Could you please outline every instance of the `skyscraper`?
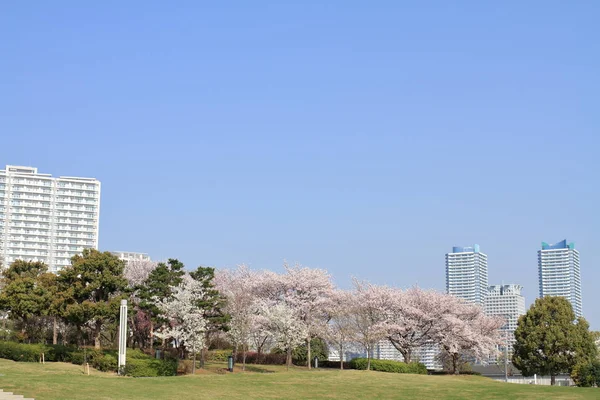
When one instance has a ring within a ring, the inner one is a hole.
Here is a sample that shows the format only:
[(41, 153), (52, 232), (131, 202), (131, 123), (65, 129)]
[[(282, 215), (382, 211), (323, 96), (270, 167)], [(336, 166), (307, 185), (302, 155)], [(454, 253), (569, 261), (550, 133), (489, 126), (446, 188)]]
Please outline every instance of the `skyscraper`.
[(489, 285), (488, 294), (485, 300), (484, 309), (486, 315), (491, 316), (498, 316), (502, 317), (506, 320), (506, 324), (501, 328), (502, 334), (502, 340), (508, 338), (508, 352), (512, 353), (515, 338), (514, 333), (517, 327), (518, 322), (518, 318), (526, 313), (525, 304), (525, 300), (521, 293), (522, 289), (522, 285), (512, 284), (507, 285)]
[(574, 243), (567, 243), (566, 239), (555, 244), (549, 244), (542, 241), (542, 249), (538, 251), (539, 293), (540, 297), (549, 296), (561, 296), (566, 298), (570, 301), (576, 316), (582, 316), (582, 305), (581, 282), (579, 257), (579, 253), (575, 248)]
[(476, 244), (472, 247), (454, 247), (451, 253), (446, 254), (446, 287), (449, 294), (454, 295), (470, 302), (483, 306), (488, 289), (487, 255), (481, 252), (478, 245)]
[(72, 256), (79, 254), (86, 248), (98, 248), (99, 209), (100, 203), (100, 182), (92, 178), (64, 177), (53, 178), (50, 174), (39, 174), (37, 168), (7, 165), (5, 170), (0, 170), (0, 261), (4, 267), (18, 259), (44, 262), (48, 265), (50, 271), (55, 272), (69, 264)]

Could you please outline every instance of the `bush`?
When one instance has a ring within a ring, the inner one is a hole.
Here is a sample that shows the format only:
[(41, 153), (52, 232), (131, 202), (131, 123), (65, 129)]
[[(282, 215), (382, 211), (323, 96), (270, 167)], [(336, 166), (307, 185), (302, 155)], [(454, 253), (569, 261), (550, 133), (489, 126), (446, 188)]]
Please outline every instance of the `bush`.
[[(11, 342), (0, 342), (0, 357), (15, 361), (28, 362), (38, 362), (42, 353), (44, 353), (46, 361), (54, 361), (69, 362), (80, 366), (86, 362), (95, 369), (106, 372), (112, 371), (116, 372), (118, 367), (117, 352), (113, 350), (79, 349), (68, 346), (56, 345), (26, 344)], [(133, 377), (152, 376), (169, 376), (176, 375), (177, 367), (177, 359), (157, 360), (137, 349), (128, 349), (125, 373)]]
[[(375, 371), (397, 373), (427, 374), (427, 369), (422, 363), (413, 362), (408, 364), (403, 362), (388, 360), (371, 359), (371, 370)], [(361, 370), (367, 370), (368, 360), (365, 358), (355, 358), (349, 363), (351, 368)]]
[[(324, 368), (331, 368), (340, 369), (340, 362), (338, 361), (330, 361), (326, 360), (324, 361), (319, 361), (319, 367)], [(343, 364), (343, 368), (346, 369), (352, 369), (351, 365), (350, 367), (350, 362), (344, 362)]]
[(583, 363), (577, 364), (573, 369), (571, 376), (575, 384), (580, 387), (587, 387), (600, 386), (600, 361), (592, 361), (594, 362)]
[[(428, 373), (430, 375), (454, 375), (452, 371), (442, 370), (429, 370)], [(474, 371), (466, 370), (468, 371), (460, 371), (459, 374), (462, 375), (470, 375), (479, 376), (482, 374), (481, 373)]]
[(127, 360), (125, 368), (125, 374), (134, 377), (146, 377), (169, 376), (177, 375), (177, 361), (173, 360), (145, 359), (133, 358)]
[(232, 350), (209, 350), (207, 353), (206, 357), (206, 361), (227, 361), (229, 356), (232, 354)]
[[(285, 364), (286, 360), (286, 355), (281, 353), (262, 353), (259, 360), (258, 352), (246, 352), (246, 364), (254, 364), (277, 365), (281, 365)], [(242, 362), (242, 352), (238, 352), (236, 358), (236, 363), (241, 364)]]
[(71, 356), (70, 358), (71, 353), (78, 351), (74, 346), (57, 345), (48, 346), (47, 354), (46, 352), (45, 356), (45, 361), (66, 362), (71, 362)]
[[(328, 359), (328, 347), (324, 340), (317, 338), (312, 338), (311, 341), (311, 366), (313, 363), (314, 357), (318, 358), (319, 362), (324, 361)], [(304, 343), (294, 349), (292, 353), (292, 357), (294, 365), (300, 365), (305, 366), (307, 363), (307, 348), (306, 343)]]
[(12, 342), (0, 342), (0, 358), (3, 358), (15, 361), (28, 362), (39, 362), (42, 353), (48, 353), (49, 349), (47, 346), (39, 344), (24, 344)]

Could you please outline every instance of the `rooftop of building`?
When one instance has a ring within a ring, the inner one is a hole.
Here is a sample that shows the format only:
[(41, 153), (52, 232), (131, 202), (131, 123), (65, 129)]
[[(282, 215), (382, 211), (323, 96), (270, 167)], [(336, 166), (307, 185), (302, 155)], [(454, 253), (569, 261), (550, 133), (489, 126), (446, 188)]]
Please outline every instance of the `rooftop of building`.
[(480, 251), (480, 247), (478, 244), (474, 244), (476, 245), (463, 247), (464, 246), (454, 246), (452, 249), (452, 253), (457, 253), (470, 252), (479, 253)]
[(565, 249), (572, 249), (576, 248), (574, 242), (569, 243), (568, 244), (566, 239), (563, 240), (557, 243), (551, 244), (544, 242), (542, 242), (542, 250), (546, 250)]
[[(51, 174), (42, 173), (38, 173), (38, 167), (24, 166), (6, 165), (5, 169), (0, 170), (0, 174), (6, 174), (24, 176), (30, 175), (38, 177), (52, 178)], [(79, 180), (98, 182), (96, 178), (83, 177), (65, 176), (59, 176), (58, 179)]]

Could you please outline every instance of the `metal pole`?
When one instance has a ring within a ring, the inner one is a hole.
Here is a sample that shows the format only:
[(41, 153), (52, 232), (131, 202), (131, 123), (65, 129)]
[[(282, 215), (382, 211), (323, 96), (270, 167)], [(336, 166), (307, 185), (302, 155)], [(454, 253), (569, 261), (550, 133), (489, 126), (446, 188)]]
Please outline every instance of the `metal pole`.
[(127, 300), (121, 300), (120, 311), (119, 341), (118, 366), (118, 372), (120, 375), (124, 375), (124, 370), (126, 363), (126, 350), (127, 328)]
[(508, 330), (506, 330), (505, 333), (505, 340), (506, 338), (505, 345), (505, 382), (508, 382)]

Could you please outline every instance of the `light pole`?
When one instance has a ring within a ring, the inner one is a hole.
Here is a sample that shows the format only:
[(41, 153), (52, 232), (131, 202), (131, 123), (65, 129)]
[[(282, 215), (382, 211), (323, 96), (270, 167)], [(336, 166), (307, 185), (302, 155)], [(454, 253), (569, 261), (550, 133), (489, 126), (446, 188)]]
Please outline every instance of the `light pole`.
[(124, 375), (125, 371), (124, 371), (126, 363), (126, 352), (127, 330), (127, 300), (121, 300), (120, 311), (119, 341), (118, 364), (118, 372), (120, 375)]
[(508, 382), (508, 329), (505, 329), (505, 347), (504, 345), (505, 360), (504, 365), (505, 363), (505, 382)]

